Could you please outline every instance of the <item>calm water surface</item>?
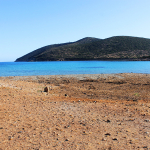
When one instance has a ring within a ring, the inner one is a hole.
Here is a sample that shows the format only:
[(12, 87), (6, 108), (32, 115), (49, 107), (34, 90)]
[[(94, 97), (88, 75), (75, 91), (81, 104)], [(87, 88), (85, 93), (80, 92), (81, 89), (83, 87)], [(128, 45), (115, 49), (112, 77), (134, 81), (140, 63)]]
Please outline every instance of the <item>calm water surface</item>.
[(99, 74), (124, 73), (132, 73), (130, 72), (137, 73), (145, 73), (150, 74), (150, 61), (53, 61), (51, 62), (0, 62), (0, 76), (22, 76), (41, 75), (57, 75), (76, 74)]

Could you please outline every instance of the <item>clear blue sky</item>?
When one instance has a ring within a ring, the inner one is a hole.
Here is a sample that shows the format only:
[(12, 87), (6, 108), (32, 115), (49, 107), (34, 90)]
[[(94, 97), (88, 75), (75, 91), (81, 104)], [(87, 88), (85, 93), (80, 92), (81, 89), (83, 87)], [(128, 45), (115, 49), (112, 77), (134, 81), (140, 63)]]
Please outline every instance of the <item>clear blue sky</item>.
[(15, 61), (15, 59), (32, 51), (36, 49), (47, 45), (68, 42), (72, 42), (80, 39), (86, 37), (94, 37), (104, 39), (113, 36), (123, 35), (150, 38), (150, 0), (0, 0), (0, 62), (7, 61)]

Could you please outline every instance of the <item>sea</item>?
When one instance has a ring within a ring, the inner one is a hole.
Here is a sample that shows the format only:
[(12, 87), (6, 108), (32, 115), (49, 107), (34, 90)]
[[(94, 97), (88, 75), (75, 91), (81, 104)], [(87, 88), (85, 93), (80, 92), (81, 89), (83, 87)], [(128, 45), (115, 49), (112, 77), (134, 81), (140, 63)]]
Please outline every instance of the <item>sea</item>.
[(60, 75), (79, 74), (104, 74), (123, 73), (139, 73), (150, 74), (150, 61), (51, 61), (47, 62), (0, 62), (0, 76), (24, 76), (43, 75)]

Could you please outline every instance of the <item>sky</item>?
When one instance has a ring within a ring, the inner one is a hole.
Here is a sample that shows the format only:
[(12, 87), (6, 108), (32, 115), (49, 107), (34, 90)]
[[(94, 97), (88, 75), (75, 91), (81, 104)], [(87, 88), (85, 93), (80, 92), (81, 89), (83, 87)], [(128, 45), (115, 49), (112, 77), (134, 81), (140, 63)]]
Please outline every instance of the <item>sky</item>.
[(18, 58), (24, 55), (41, 47), (48, 45), (68, 42), (72, 42), (76, 41), (85, 37), (93, 37), (103, 39), (108, 38), (114, 36), (132, 36), (139, 37), (150, 38), (150, 0), (0, 0), (0, 62), (5, 62), (14, 61)]

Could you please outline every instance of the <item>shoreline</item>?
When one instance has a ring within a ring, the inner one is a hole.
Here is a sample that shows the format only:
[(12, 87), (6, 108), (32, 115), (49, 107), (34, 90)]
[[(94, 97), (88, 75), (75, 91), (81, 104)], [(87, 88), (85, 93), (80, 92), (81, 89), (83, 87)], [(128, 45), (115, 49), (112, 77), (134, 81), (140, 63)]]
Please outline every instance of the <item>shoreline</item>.
[(43, 77), (47, 78), (52, 77), (60, 77), (58, 78), (62, 77), (66, 77), (68, 78), (75, 77), (73, 78), (87, 77), (91, 78), (95, 77), (99, 78), (97, 77), (110, 76), (115, 76), (123, 74), (127, 74), (131, 75), (129, 74), (142, 75), (150, 75), (150, 73), (136, 73), (130, 72), (132, 73), (113, 73), (107, 74), (109, 73), (103, 74), (105, 73), (97, 74), (73, 74), (59, 75), (36, 75), (22, 76), (0, 76), (0, 78), (26, 78), (30, 77), (28, 78), (32, 77), (30, 78)]

